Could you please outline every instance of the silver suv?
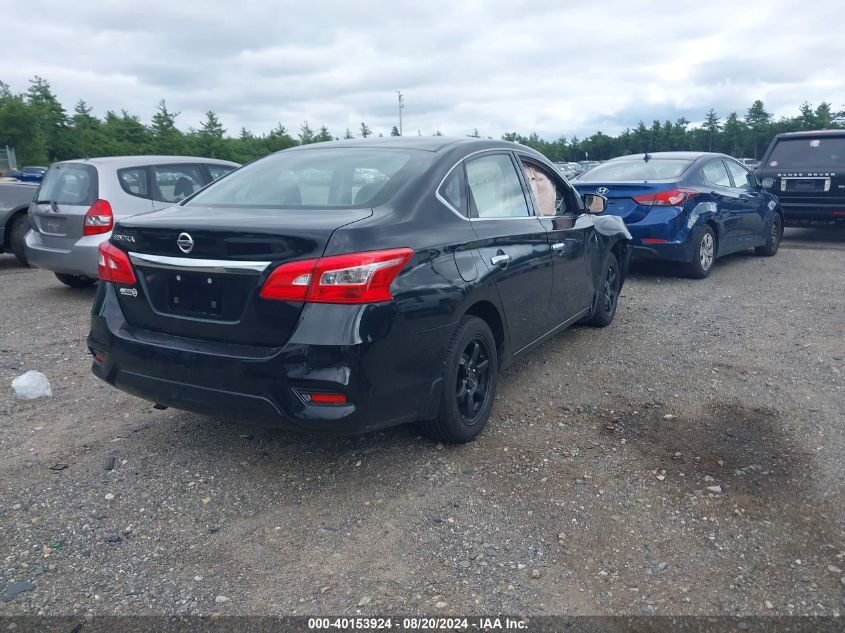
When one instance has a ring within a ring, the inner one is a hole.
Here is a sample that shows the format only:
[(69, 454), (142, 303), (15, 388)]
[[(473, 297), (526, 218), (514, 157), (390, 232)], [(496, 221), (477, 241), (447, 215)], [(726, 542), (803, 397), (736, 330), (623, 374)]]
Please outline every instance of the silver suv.
[(171, 156), (130, 156), (66, 161), (54, 163), (47, 172), (29, 209), (31, 229), (26, 237), (26, 257), (31, 265), (53, 271), (61, 282), (72, 287), (85, 287), (97, 281), (98, 245), (108, 239), (115, 222), (130, 216), (164, 208), (179, 202), (211, 182), (240, 166), (233, 162), (206, 158)]

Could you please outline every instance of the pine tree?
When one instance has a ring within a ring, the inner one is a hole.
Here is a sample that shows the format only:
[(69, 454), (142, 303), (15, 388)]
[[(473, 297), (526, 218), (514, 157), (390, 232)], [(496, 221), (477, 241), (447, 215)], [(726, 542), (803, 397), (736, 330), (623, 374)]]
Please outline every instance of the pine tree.
[(302, 145), (313, 143), (315, 142), (315, 136), (313, 131), (306, 120), (303, 124), (300, 129), (299, 138)]
[(361, 132), (361, 136), (366, 139), (368, 137), (372, 134), (372, 132), (370, 128), (365, 124), (367, 123), (362, 122), (360, 128)]
[(391, 130), (390, 135), (396, 137), (400, 136), (399, 132), (398, 127), (394, 125)]
[(756, 100), (749, 109), (745, 117), (746, 124), (752, 132), (753, 146), (753, 155), (754, 159), (758, 159), (758, 138), (762, 130), (771, 123), (772, 115), (766, 111), (762, 100)]
[[(155, 153), (166, 155), (176, 155), (184, 153), (184, 135), (175, 127), (175, 120), (180, 112), (171, 112), (167, 109), (165, 100), (161, 100), (157, 106), (156, 111), (151, 120), (150, 129), (152, 140), (152, 148)], [(219, 127), (219, 121), (215, 122)]]
[(704, 123), (702, 127), (707, 131), (708, 139), (708, 151), (712, 152), (713, 150), (715, 137), (718, 135), (722, 128), (719, 117), (714, 109), (711, 108), (706, 114)]

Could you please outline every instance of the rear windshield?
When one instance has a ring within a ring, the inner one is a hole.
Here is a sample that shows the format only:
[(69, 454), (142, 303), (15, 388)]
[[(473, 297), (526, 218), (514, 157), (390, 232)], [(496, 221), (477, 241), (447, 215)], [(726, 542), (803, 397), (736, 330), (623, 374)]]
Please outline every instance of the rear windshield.
[(36, 197), (38, 201), (51, 201), (59, 204), (89, 206), (93, 204), (97, 198), (98, 185), (96, 169), (90, 165), (75, 163), (58, 163), (51, 166), (47, 172), (40, 186)]
[(825, 137), (819, 138), (805, 137), (778, 140), (769, 157), (767, 165), (771, 167), (781, 167), (789, 169), (798, 168), (845, 168), (845, 137)]
[(581, 182), (615, 182), (665, 180), (679, 177), (689, 166), (692, 161), (680, 159), (662, 159), (652, 158), (647, 161), (639, 158), (635, 160), (626, 160), (612, 161), (598, 165), (577, 179)]
[(412, 154), (403, 150), (362, 148), (336, 148), (297, 150), (280, 152), (246, 166), (211, 185), (191, 199), (188, 205), (199, 206), (314, 208), (363, 207), (370, 206), (373, 201), (395, 190), (405, 180)]

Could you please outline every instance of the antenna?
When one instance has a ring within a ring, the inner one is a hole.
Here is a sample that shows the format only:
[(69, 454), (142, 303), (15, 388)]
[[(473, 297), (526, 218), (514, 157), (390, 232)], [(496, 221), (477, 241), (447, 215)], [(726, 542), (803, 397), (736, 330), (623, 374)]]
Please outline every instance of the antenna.
[(404, 96), (400, 90), (396, 90), (398, 97), (399, 124), (399, 134), (401, 137), (403, 133), (402, 116), (402, 111), (404, 107)]
[(644, 154), (643, 159), (646, 163), (647, 162), (652, 159), (651, 158), (650, 154), (646, 151)]

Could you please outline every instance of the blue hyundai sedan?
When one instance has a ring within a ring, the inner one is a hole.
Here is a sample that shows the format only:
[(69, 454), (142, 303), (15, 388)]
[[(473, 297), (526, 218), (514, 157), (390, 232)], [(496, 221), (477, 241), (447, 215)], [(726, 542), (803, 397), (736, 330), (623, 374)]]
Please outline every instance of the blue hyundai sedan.
[(716, 258), (734, 252), (753, 247), (757, 255), (772, 256), (777, 252), (782, 235), (783, 213), (775, 196), (764, 190), (760, 182), (738, 161), (724, 154), (693, 152), (658, 152), (618, 157), (595, 167), (572, 182), (580, 194), (596, 193), (608, 199), (607, 214), (621, 216), (633, 237), (634, 253), (681, 263), (689, 277), (702, 279), (709, 274)]

